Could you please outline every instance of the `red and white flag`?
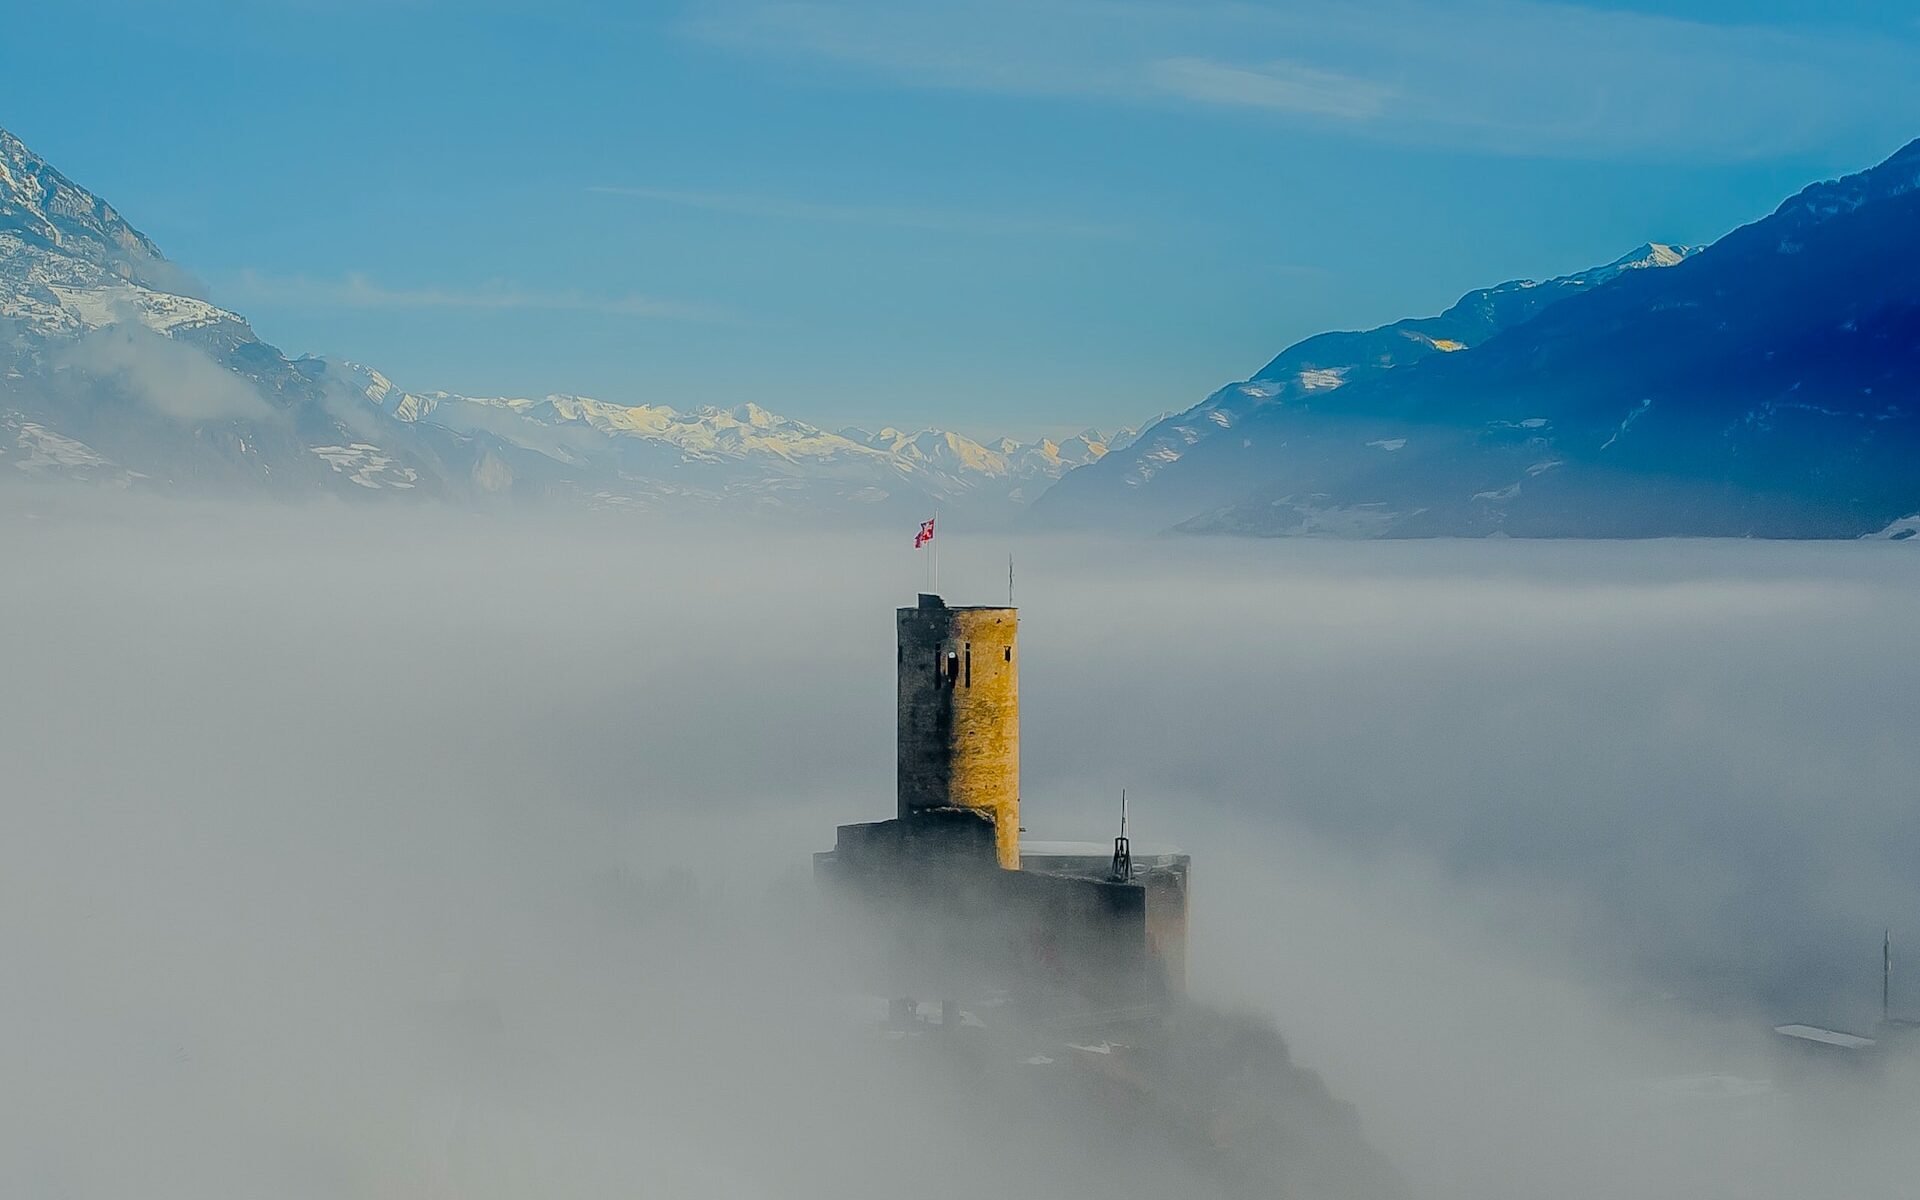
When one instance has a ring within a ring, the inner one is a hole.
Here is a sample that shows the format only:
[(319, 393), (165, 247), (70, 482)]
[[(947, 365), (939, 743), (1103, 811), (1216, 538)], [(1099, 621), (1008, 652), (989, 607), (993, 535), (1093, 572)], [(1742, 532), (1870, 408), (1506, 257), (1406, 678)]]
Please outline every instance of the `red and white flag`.
[(923, 522), (914, 540), (914, 548), (919, 549), (934, 538), (935, 521), (932, 517)]

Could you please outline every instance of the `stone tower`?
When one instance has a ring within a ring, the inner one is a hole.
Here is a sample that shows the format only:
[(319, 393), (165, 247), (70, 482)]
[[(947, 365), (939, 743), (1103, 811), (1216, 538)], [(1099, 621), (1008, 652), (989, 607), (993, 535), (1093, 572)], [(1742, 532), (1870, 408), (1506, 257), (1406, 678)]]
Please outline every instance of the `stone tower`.
[(1019, 728), (1016, 645), (1017, 610), (1010, 607), (948, 607), (938, 595), (921, 594), (916, 607), (898, 609), (897, 803), (899, 820), (910, 829), (915, 819), (967, 809), (991, 820), (997, 862), (1008, 870), (1019, 869)]

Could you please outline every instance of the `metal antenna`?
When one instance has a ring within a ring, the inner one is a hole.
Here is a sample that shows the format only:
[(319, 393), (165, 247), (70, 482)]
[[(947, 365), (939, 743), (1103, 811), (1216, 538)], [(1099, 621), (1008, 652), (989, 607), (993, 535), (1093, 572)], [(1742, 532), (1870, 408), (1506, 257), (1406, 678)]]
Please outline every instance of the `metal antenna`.
[(1886, 1025), (1890, 1015), (1891, 946), (1890, 928), (1888, 928), (1883, 939), (1883, 984), (1882, 1007), (1882, 1025)]
[(1115, 840), (1111, 877), (1113, 882), (1130, 882), (1132, 873), (1130, 842), (1126, 833), (1127, 819), (1127, 799), (1126, 790), (1122, 788), (1121, 799), (1121, 815), (1120, 834)]

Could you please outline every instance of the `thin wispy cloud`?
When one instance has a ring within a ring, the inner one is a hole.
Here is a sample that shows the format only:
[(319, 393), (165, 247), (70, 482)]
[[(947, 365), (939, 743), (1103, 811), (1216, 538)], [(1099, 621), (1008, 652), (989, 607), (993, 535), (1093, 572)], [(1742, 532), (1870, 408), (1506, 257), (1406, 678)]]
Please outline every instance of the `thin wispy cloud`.
[(498, 279), (471, 286), (390, 286), (361, 273), (349, 273), (336, 278), (278, 275), (248, 269), (240, 272), (220, 290), (235, 299), (287, 305), (351, 309), (525, 311), (576, 312), (650, 319), (689, 320), (718, 320), (723, 315), (709, 306), (657, 298), (640, 294), (598, 295), (574, 289), (551, 291), (526, 289)]
[(1832, 148), (1838, 142), (1897, 145), (1920, 106), (1920, 76), (1910, 69), (1920, 43), (1915, 34), (1834, 27), (1725, 24), (1528, 0), (1390, 0), (1383, 2), (1183, 5), (1072, 0), (957, 0), (937, 5), (881, 0), (821, 0), (803, 5), (757, 0), (704, 0), (683, 27), (687, 35), (734, 52), (801, 62), (897, 87), (1233, 111), (1373, 139), (1500, 153), (1596, 158), (1737, 159)]
[(604, 185), (590, 188), (590, 192), (718, 213), (757, 218), (828, 223), (981, 236), (1016, 236), (1114, 238), (1126, 236), (1127, 230), (1118, 225), (1006, 214), (961, 212), (957, 210), (891, 205), (827, 203), (773, 196), (653, 187)]
[(1202, 58), (1180, 57), (1150, 63), (1149, 77), (1156, 86), (1170, 94), (1205, 103), (1279, 110), (1360, 121), (1382, 115), (1393, 95), (1393, 89), (1380, 83), (1285, 62), (1248, 67), (1230, 65)]

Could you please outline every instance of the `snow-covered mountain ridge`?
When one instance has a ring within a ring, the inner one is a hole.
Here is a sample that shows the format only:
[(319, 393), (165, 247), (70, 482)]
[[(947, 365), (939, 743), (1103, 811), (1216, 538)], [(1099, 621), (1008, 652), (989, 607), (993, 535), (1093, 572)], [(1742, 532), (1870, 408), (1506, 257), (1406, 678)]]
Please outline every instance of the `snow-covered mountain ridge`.
[(1740, 536), (1799, 538), (1907, 534), (1920, 503), (1920, 140), (1872, 168), (1806, 187), (1766, 216), (1695, 252), (1654, 245), (1600, 269), (1539, 285), (1510, 284), (1469, 294), (1444, 314), (1357, 333), (1326, 334), (1294, 344), (1255, 375), (1149, 430), (1132, 449), (1070, 474), (1035, 506), (1034, 520), (1267, 536), (1414, 537), (1495, 535), (1557, 537)]
[(1649, 242), (1606, 264), (1544, 281), (1516, 280), (1469, 292), (1439, 315), (1404, 319), (1369, 330), (1325, 332), (1291, 345), (1245, 380), (1223, 386), (1193, 407), (1148, 425), (1126, 450), (1071, 476), (1047, 495), (1041, 516), (1046, 521), (1160, 529), (1234, 498), (1242, 481), (1228, 474), (1167, 472), (1210, 440), (1225, 436), (1262, 411), (1313, 402), (1391, 370), (1466, 351), (1572, 297), (1590, 292), (1636, 271), (1676, 267), (1699, 248)]
[(1062, 474), (1129, 442), (1133, 432), (1087, 432), (1061, 442), (1001, 440), (989, 446), (945, 430), (827, 430), (771, 411), (754, 399), (724, 408), (622, 403), (584, 396), (488, 397), (401, 389), (378, 370), (342, 360), (288, 356), (258, 339), (244, 318), (201, 297), (197, 284), (115, 210), (0, 129), (0, 478), (65, 478), (162, 489), (429, 495), (450, 499), (498, 494), (615, 508), (701, 505), (799, 511), (965, 508), (985, 517), (1009, 514)]
[(888, 427), (874, 433), (853, 427), (833, 432), (748, 402), (728, 408), (701, 406), (684, 411), (665, 404), (623, 404), (581, 395), (551, 394), (542, 397), (470, 396), (449, 391), (407, 391), (377, 369), (343, 360), (306, 359), (299, 364), (315, 378), (354, 389), (374, 407), (399, 422), (433, 424), (465, 435), (488, 435), (567, 467), (598, 468), (618, 477), (661, 467), (662, 455), (678, 456), (672, 467), (690, 477), (750, 468), (769, 481), (814, 479), (852, 486), (847, 497), (870, 504), (902, 491), (944, 502), (1016, 505), (1073, 467), (1092, 461), (1135, 436), (1131, 429), (1105, 434), (1091, 429), (1063, 442), (999, 440), (991, 448), (957, 433), (931, 429), (908, 434)]

